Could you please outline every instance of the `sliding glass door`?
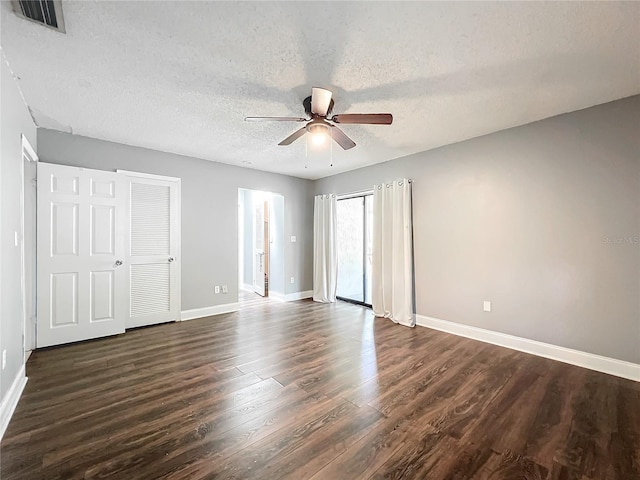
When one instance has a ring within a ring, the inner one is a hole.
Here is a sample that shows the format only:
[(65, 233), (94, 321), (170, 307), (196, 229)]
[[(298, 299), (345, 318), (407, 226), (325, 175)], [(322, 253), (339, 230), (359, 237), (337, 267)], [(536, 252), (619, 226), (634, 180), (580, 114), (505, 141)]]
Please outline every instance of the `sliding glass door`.
[(371, 305), (371, 248), (372, 226), (373, 195), (369, 194), (341, 199), (337, 200), (337, 231), (338, 265), (337, 295), (339, 299), (369, 306)]

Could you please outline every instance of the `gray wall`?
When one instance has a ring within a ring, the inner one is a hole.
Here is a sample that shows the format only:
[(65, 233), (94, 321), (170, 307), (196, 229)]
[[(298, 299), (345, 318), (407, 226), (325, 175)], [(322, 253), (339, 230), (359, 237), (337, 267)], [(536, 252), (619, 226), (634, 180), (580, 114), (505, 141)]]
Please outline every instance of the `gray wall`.
[[(315, 184), (316, 193), (345, 193), (368, 188), (377, 183), (406, 177), (413, 178), (415, 272), (417, 313), (640, 364), (640, 95), (369, 167), (319, 180)], [(492, 301), (492, 313), (482, 312), (483, 300)]]
[(253, 196), (251, 190), (240, 190), (243, 197), (242, 219), (243, 225), (242, 253), (243, 259), (243, 278), (242, 280), (245, 285), (253, 286), (253, 215), (252, 217)]
[(1, 215), (0, 230), (0, 353), (7, 349), (7, 364), (5, 369), (0, 371), (0, 399), (3, 399), (24, 363), (23, 342), (23, 310), (21, 286), (21, 258), (20, 249), (14, 245), (14, 232), (21, 232), (21, 216), (20, 201), (22, 182), (21, 170), (22, 160), (22, 145), (21, 134), (25, 135), (35, 149), (36, 143), (36, 128), (3, 56), (0, 55), (0, 67), (1, 71), (0, 88), (0, 211)]
[[(296, 284), (286, 284), (286, 294), (312, 289), (311, 251), (312, 247), (312, 199), (309, 193), (313, 184), (307, 180), (228, 165), (44, 129), (38, 129), (38, 152), (40, 161), (110, 171), (123, 169), (182, 178), (182, 309), (186, 310), (236, 302), (238, 297), (238, 188), (276, 192), (284, 195), (285, 235), (298, 235), (298, 242), (285, 244), (285, 268), (287, 276), (295, 276)], [(214, 285), (228, 284), (229, 294), (214, 294)]]

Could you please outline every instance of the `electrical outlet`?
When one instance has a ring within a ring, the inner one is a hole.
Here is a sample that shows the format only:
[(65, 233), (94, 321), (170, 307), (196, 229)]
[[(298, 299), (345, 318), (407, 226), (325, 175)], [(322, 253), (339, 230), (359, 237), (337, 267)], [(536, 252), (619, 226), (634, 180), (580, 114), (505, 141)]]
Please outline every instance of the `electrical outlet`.
[(290, 279), (290, 283), (293, 284), (295, 283), (295, 278), (293, 275)]
[(484, 301), (483, 304), (483, 310), (486, 312), (491, 312), (491, 302), (489, 301)]
[(296, 243), (297, 239), (296, 236), (291, 236), (291, 241), (292, 243)]
[(223, 294), (227, 294), (228, 292), (228, 286), (226, 285), (222, 285), (222, 292)]
[(218, 286), (216, 285), (214, 289), (215, 294), (219, 294), (220, 292), (220, 286)]
[(2, 370), (4, 370), (6, 366), (6, 348), (2, 353)]

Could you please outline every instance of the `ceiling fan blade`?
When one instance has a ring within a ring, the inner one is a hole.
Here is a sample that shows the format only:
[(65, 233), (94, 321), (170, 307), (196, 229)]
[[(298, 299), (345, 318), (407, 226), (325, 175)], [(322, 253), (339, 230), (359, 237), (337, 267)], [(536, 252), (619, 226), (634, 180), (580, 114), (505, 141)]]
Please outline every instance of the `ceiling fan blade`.
[(324, 117), (327, 115), (329, 110), (332, 96), (332, 92), (328, 90), (316, 87), (312, 87), (312, 94), (311, 113)]
[(337, 127), (332, 125), (331, 131), (332, 137), (344, 150), (350, 149), (356, 146), (355, 142), (352, 141), (342, 130)]
[(283, 121), (304, 122), (309, 120), (304, 118), (298, 117), (245, 117), (244, 120), (247, 121)]
[(381, 124), (388, 125), (392, 124), (393, 118), (392, 114), (385, 113), (383, 114), (342, 114), (334, 115), (330, 120), (336, 123), (347, 124)]
[(283, 146), (289, 145), (306, 133), (306, 127), (301, 128), (279, 143), (278, 145)]

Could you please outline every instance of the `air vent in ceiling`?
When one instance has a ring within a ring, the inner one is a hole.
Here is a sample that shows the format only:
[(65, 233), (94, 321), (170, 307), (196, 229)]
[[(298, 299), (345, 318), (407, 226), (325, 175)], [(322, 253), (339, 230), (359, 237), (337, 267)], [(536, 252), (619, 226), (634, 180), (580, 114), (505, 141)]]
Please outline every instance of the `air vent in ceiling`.
[(12, 0), (13, 7), (17, 15), (26, 19), (40, 24), (56, 30), (65, 33), (62, 9), (61, 0)]

